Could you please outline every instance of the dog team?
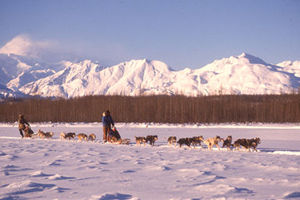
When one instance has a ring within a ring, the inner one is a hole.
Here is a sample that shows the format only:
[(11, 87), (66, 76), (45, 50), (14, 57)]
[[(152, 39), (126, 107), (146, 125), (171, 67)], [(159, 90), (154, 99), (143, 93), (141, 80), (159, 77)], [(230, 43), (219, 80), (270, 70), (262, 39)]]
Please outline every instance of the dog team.
[[(93, 134), (88, 135), (84, 133), (80, 133), (76, 135), (75, 133), (71, 132), (67, 133), (61, 132), (60, 135), (60, 139), (66, 139), (71, 140), (69, 139), (74, 139), (77, 137), (79, 141), (95, 141), (96, 139), (96, 135), (92, 133)], [(24, 131), (24, 136), (22, 137), (29, 138), (36, 138), (38, 137), (42, 139), (48, 139), (53, 137), (54, 133), (52, 132), (45, 132), (39, 129), (37, 133), (35, 134), (29, 126), (25, 126)]]
[[(260, 144), (260, 138), (244, 139), (246, 138), (236, 140), (235, 142), (232, 142), (232, 136), (228, 136), (225, 140), (219, 136), (218, 136), (211, 138), (206, 139), (205, 140), (203, 136), (197, 136), (190, 138), (180, 138), (177, 142), (177, 137), (175, 136), (170, 136), (168, 139), (168, 144), (170, 145), (174, 145), (176, 146), (178, 144), (180, 148), (183, 144), (189, 147), (193, 146), (194, 148), (198, 146), (202, 147), (201, 143), (205, 144), (210, 151), (214, 145), (215, 146), (220, 150), (219, 142), (223, 142), (223, 144), (222, 148), (227, 148), (227, 150), (230, 150), (234, 148), (238, 150), (242, 147), (248, 150), (249, 152), (252, 148), (254, 150), (252, 151), (257, 151), (257, 145)], [(135, 135), (136, 145), (139, 145), (144, 144), (144, 147), (149, 141), (149, 145), (154, 146), (155, 141), (159, 140), (157, 135), (149, 135), (145, 137), (136, 137)]]
[(216, 136), (212, 138), (204, 139), (203, 136), (198, 136), (190, 138), (181, 138), (177, 141), (177, 140), (176, 136), (170, 136), (168, 139), (168, 144), (171, 145), (176, 145), (176, 141), (177, 142), (181, 148), (182, 145), (185, 145), (189, 147), (191, 147), (191, 145), (195, 148), (197, 145), (202, 147), (201, 143), (203, 142), (207, 147), (210, 151), (214, 145), (215, 146), (220, 150), (219, 142), (223, 142), (222, 148), (227, 148), (227, 150), (230, 150), (234, 148), (238, 150), (242, 147), (247, 150), (249, 151), (253, 148), (253, 151), (257, 151), (257, 147), (260, 142), (261, 142), (260, 138), (256, 138), (246, 139), (245, 138), (239, 139), (233, 142), (232, 140), (232, 136), (229, 136), (225, 139), (221, 138), (220, 136)]
[[(247, 138), (238, 139), (233, 142), (232, 140), (232, 136), (228, 136), (225, 140), (219, 136), (216, 136), (212, 138), (204, 139), (204, 136), (197, 136), (189, 138), (179, 138), (177, 142), (176, 136), (170, 136), (168, 139), (168, 145), (174, 145), (178, 144), (180, 146), (185, 145), (189, 147), (193, 146), (194, 148), (198, 146), (202, 147), (202, 143), (206, 145), (209, 150), (210, 150), (215, 146), (220, 150), (219, 142), (223, 142), (222, 148), (227, 148), (228, 151), (234, 148), (238, 151), (241, 147), (249, 151), (253, 148), (253, 151), (257, 151), (257, 147), (261, 140), (259, 138), (245, 139)], [(103, 114), (102, 122), (103, 120), (103, 143), (107, 142), (117, 144), (129, 144), (131, 139), (122, 139), (119, 133), (114, 126), (114, 123), (110, 115), (109, 111), (105, 111)], [(22, 137), (28, 138), (32, 138), (39, 137), (43, 139), (52, 138), (54, 134), (53, 132), (44, 132), (40, 130), (35, 134), (31, 129), (29, 123), (25, 120), (24, 115), (20, 114), (18, 119), (19, 125), (19, 130)], [(73, 139), (78, 138), (78, 141), (95, 141), (97, 136), (93, 133), (89, 135), (82, 133), (77, 134), (77, 135), (73, 132), (66, 133), (62, 132), (60, 135), (60, 140), (66, 139), (70, 140)], [(152, 147), (154, 144), (158, 139), (158, 135), (148, 135), (145, 137), (135, 137), (136, 145), (144, 144), (144, 147), (148, 142)]]

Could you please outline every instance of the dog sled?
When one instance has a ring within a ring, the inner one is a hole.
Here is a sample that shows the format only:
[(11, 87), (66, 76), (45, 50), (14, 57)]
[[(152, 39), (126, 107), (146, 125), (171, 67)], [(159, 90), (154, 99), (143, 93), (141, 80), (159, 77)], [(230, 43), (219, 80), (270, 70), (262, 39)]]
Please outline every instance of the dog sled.
[(112, 127), (114, 128), (110, 130), (108, 134), (108, 141), (109, 143), (118, 144), (123, 144), (128, 145), (130, 143), (130, 139), (127, 138), (123, 139), (121, 137), (119, 133), (115, 127)]
[(31, 138), (35, 135), (33, 131), (30, 126), (25, 126), (24, 131), (24, 137), (27, 138)]

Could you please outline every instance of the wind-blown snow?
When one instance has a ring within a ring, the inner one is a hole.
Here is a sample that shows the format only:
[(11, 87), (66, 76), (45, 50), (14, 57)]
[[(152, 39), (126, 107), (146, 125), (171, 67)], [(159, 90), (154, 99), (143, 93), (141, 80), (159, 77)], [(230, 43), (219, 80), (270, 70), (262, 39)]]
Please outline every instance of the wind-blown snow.
[[(300, 143), (299, 126), (290, 127), (278, 125), (240, 126), (235, 125), (215, 126), (155, 126), (137, 125), (117, 124), (121, 136), (132, 140), (131, 145), (123, 145), (103, 144), (98, 140), (94, 142), (60, 141), (59, 136), (60, 131), (94, 133), (100, 138), (101, 126), (97, 124), (32, 124), (33, 130), (55, 131), (54, 138), (46, 140), (38, 139), (20, 139), (16, 124), (1, 124), (0, 129), (0, 199), (280, 199), (299, 198), (300, 172)], [(205, 148), (187, 148), (171, 147), (167, 145), (167, 138), (172, 135), (179, 137), (187, 137), (202, 135), (206, 138), (217, 135), (224, 137), (231, 134), (234, 140), (240, 138), (260, 137), (263, 141), (258, 147), (259, 152), (216, 151), (218, 150), (209, 151)], [(157, 134), (159, 138), (155, 146), (136, 146), (133, 140), (134, 136), (144, 136), (149, 134)]]
[(0, 48), (0, 54), (5, 54), (9, 55), (11, 54), (29, 57), (38, 57), (39, 54), (41, 50), (48, 48), (48, 47), (52, 45), (48, 42), (44, 41), (34, 41), (27, 35), (23, 34), (17, 36), (10, 41), (6, 43), (3, 47)]

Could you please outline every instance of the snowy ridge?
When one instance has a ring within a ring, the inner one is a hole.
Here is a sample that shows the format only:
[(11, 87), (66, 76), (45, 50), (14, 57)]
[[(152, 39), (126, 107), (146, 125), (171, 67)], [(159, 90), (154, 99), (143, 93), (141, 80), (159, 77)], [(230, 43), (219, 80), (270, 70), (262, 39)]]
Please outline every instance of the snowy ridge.
[(8, 75), (2, 79), (9, 89), (31, 95), (38, 95), (46, 97), (62, 97), (66, 98), (79, 96), (94, 95), (141, 95), (164, 94), (168, 95), (181, 94), (189, 96), (223, 94), (273, 94), (288, 93), (300, 86), (299, 82), (300, 78), (296, 67), (288, 68), (266, 64), (261, 59), (245, 54), (239, 55), (241, 56), (225, 58), (218, 60), (199, 69), (192, 70), (187, 68), (183, 70), (177, 71), (172, 70), (164, 63), (160, 61), (138, 60), (133, 60), (110, 67), (104, 67), (89, 60), (85, 60), (78, 63), (65, 62), (60, 64), (63, 69), (59, 71), (35, 66), (30, 66), (22, 70), (17, 74), (12, 74)]
[(104, 68), (97, 63), (87, 60), (77, 63), (71, 63), (64, 69), (44, 78), (25, 84), (18, 89), (24, 93), (34, 95), (62, 97), (66, 98), (79, 96), (94, 95), (141, 95), (164, 94), (168, 95), (181, 94), (188, 96), (223, 94), (276, 94), (292, 92), (293, 89), (298, 87), (300, 78), (290, 71), (284, 71), (282, 67), (267, 64), (259, 58), (245, 54), (241, 54), (240, 56), (221, 59), (196, 70), (186, 69), (178, 71), (171, 70), (166, 64), (160, 61), (138, 60), (133, 60), (110, 67)]
[(201, 68), (192, 70), (188, 68), (176, 71), (171, 69), (168, 65), (160, 61), (143, 59), (141, 60), (132, 60), (108, 67), (103, 67), (99, 63), (88, 60), (84, 60), (80, 62), (63, 61), (58, 63), (48, 64), (43, 63), (35, 52), (40, 52), (47, 46), (47, 42), (43, 43), (37, 43), (24, 36), (19, 36), (0, 48), (0, 83), (5, 90), (9, 90), (13, 93), (9, 95), (4, 90), (0, 91), (1, 98), (8, 96), (14, 96), (13, 92), (46, 97), (62, 97), (66, 98), (90, 95), (126, 95), (130, 96), (141, 95), (151, 95), (155, 94), (172, 95), (179, 94), (189, 96), (226, 94), (273, 94), (290, 93), (298, 89), (300, 85), (300, 61), (285, 61), (275, 65), (267, 63), (260, 58), (244, 53), (238, 56), (233, 56), (215, 61)]
[(283, 61), (283, 62), (276, 64), (284, 69), (281, 70), (284, 71), (285, 71), (295, 74), (296, 77), (300, 77), (300, 61)]

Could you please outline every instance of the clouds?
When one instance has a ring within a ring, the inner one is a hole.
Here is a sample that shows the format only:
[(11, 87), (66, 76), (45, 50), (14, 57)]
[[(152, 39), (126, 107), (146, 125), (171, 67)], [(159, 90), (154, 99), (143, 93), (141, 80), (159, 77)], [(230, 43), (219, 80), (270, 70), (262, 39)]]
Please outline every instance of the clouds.
[(0, 48), (0, 53), (5, 54), (13, 54), (22, 56), (26, 56), (34, 58), (38, 58), (41, 56), (42, 52), (55, 48), (55, 44), (54, 42), (46, 41), (36, 41), (31, 39), (29, 35), (23, 34), (15, 37), (4, 45), (4, 46)]
[(0, 47), (0, 54), (12, 54), (29, 58), (33, 58), (33, 59), (41, 62), (54, 63), (58, 62), (62, 60), (74, 60), (81, 59), (77, 52), (76, 54), (75, 48), (70, 47), (70, 45), (64, 44), (56, 40), (52, 40), (46, 39), (41, 40), (33, 39), (30, 35), (26, 34), (20, 34), (15, 37), (6, 43), (4, 46)]

